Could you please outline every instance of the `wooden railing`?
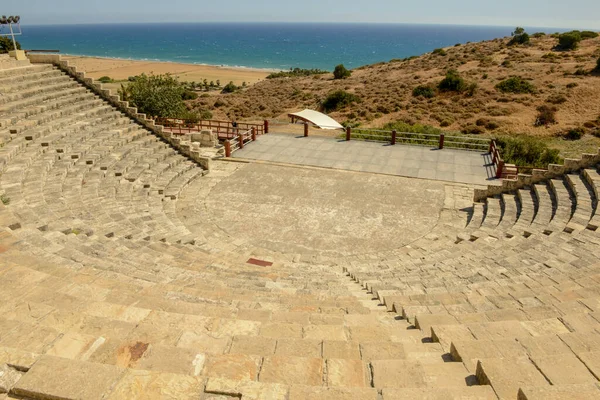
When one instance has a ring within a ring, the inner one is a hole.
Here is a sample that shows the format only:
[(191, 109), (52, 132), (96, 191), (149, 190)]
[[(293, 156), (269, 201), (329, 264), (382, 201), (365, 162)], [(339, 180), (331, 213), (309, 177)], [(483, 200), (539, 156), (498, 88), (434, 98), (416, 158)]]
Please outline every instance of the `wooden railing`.
[(236, 151), (244, 148), (245, 145), (252, 141), (256, 141), (257, 137), (257, 131), (254, 127), (242, 133), (238, 133), (235, 137), (225, 140), (224, 144), (225, 148), (225, 157), (229, 158)]
[(235, 139), (240, 133), (244, 133), (254, 128), (257, 135), (268, 133), (268, 122), (261, 124), (240, 122), (234, 123), (230, 121), (209, 120), (191, 121), (168, 118), (156, 118), (156, 124), (164, 126), (165, 130), (177, 134), (182, 135), (209, 129), (218, 135), (219, 140)]
[(496, 179), (509, 179), (513, 180), (517, 179), (518, 175), (526, 170), (530, 171), (534, 169), (534, 167), (519, 167), (513, 164), (507, 164), (502, 158), (500, 153), (500, 149), (496, 141), (497, 140), (492, 140), (490, 144), (489, 152), (491, 155), (492, 161), (496, 168)]

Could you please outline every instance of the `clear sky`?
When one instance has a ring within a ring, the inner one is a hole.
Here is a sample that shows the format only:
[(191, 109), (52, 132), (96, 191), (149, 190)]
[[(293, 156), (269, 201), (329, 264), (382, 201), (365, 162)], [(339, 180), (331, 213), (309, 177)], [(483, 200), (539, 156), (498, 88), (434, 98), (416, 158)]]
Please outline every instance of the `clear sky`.
[(21, 14), (23, 23), (38, 24), (128, 22), (203, 22), (208, 21), (221, 22), (225, 21), (242, 22), (375, 22), (386, 23), (440, 23), (444, 24), (522, 26), (591, 29), (600, 30), (600, 0), (578, 0), (572, 3), (565, 0), (459, 0), (455, 1), (437, 0), (404, 1), (398, 0), (233, 0), (2, 0), (0, 4), (0, 14), (11, 15)]

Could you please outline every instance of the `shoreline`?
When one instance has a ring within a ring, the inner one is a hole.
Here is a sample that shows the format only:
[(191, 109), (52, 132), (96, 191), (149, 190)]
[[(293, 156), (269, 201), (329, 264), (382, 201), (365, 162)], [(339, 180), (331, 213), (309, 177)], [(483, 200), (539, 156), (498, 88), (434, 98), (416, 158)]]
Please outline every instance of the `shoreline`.
[(245, 82), (249, 86), (265, 79), (271, 72), (281, 71), (247, 67), (235, 67), (220, 65), (198, 64), (168, 61), (129, 59), (114, 57), (81, 56), (66, 53), (60, 56), (86, 73), (90, 77), (97, 79), (106, 75), (116, 81), (126, 81), (129, 77), (146, 73), (163, 74), (170, 73), (181, 81), (190, 81), (200, 82), (204, 80), (215, 81), (219, 80), (223, 86), (230, 81), (237, 85), (241, 85)]
[(268, 72), (268, 73), (285, 71), (285, 69), (252, 67), (237, 65), (233, 66), (225, 64), (212, 64), (204, 63), (184, 62), (168, 60), (154, 59), (127, 58), (121, 57), (98, 56), (90, 55), (85, 55), (69, 53), (56, 53), (62, 56), (72, 58), (80, 58), (91, 59), (106, 60), (127, 61), (151, 63), (164, 63), (184, 65), (195, 66), (211, 67), (224, 69), (239, 70), (259, 72)]

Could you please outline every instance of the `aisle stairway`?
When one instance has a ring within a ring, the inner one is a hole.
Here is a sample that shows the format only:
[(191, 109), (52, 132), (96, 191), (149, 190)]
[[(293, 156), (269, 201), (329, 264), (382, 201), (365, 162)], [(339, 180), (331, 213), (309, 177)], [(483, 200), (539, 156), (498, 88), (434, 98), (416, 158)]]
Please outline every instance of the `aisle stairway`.
[[(528, 399), (567, 398), (575, 392), (579, 398), (598, 398), (600, 339), (600, 265), (595, 250), (599, 241), (596, 211), (600, 175), (594, 169), (474, 206), (467, 227), (463, 219), (443, 216), (438, 231), (387, 255), (346, 262), (345, 273), (330, 262), (295, 262), (271, 257), (274, 264), (263, 267), (245, 262), (265, 252), (240, 245), (230, 251), (215, 250), (208, 236), (194, 236), (176, 214), (174, 204), (187, 184), (202, 182), (205, 171), (50, 65), (23, 66), (8, 63), (12, 68), (0, 70), (0, 222), (0, 398), (73, 399), (374, 399)], [(568, 373), (560, 373), (555, 365), (568, 365)]]

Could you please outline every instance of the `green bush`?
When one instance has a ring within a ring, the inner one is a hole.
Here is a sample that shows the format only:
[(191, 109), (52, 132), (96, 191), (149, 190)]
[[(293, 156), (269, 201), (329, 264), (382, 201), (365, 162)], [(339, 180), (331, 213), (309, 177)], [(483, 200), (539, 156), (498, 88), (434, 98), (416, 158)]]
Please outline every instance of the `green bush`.
[(593, 70), (596, 71), (600, 72), (600, 56), (597, 60), (595, 69)]
[(569, 130), (562, 135), (564, 139), (573, 141), (581, 139), (585, 133), (585, 132), (583, 128), (575, 128)]
[(186, 101), (187, 100), (194, 100), (198, 98), (198, 94), (196, 92), (189, 90), (185, 90), (182, 95), (182, 100)]
[(104, 83), (111, 83), (115, 81), (111, 78), (107, 76), (103, 76), (98, 79), (99, 82)]
[[(8, 53), (10, 51), (14, 50), (14, 47), (12, 39), (8, 37), (2, 36), (0, 36), (0, 54)], [(16, 44), (18, 50), (21, 50), (21, 46), (19, 42), (17, 40)]]
[(582, 40), (597, 38), (600, 35), (596, 32), (590, 31), (583, 31), (580, 33)]
[(169, 74), (163, 75), (149, 75), (143, 74), (135, 78), (135, 81), (128, 83), (127, 86), (121, 85), (119, 93), (124, 101), (128, 101), (141, 112), (149, 116), (171, 118), (181, 118), (188, 112), (182, 99), (183, 94), (186, 89), (178, 80)]
[(231, 81), (222, 89), (222, 93), (232, 93), (239, 89), (238, 88), (238, 87)]
[(545, 36), (546, 36), (546, 34), (542, 32), (537, 32), (531, 35), (531, 36), (535, 38), (541, 38)]
[(544, 126), (554, 124), (556, 123), (556, 118), (555, 114), (557, 110), (555, 107), (551, 107), (546, 105), (542, 105), (537, 108), (538, 113), (534, 126)]
[(425, 98), (431, 98), (435, 97), (435, 92), (434, 88), (431, 87), (426, 85), (419, 85), (413, 89), (412, 96), (417, 97), (421, 96)]
[(535, 87), (529, 82), (518, 76), (514, 76), (509, 78), (502, 81), (496, 85), (496, 89), (504, 93), (515, 93), (519, 94), (524, 93), (535, 93)]
[(508, 44), (509, 46), (523, 44), (527, 44), (531, 41), (529, 36), (522, 27), (517, 27), (513, 33), (512, 32), (512, 37)]
[(438, 85), (438, 90), (446, 92), (450, 91), (457, 92), (463, 92), (467, 87), (467, 86), (463, 78), (460, 76), (458, 71), (454, 69), (447, 70), (446, 76)]
[(504, 161), (508, 163), (520, 166), (530, 166), (538, 168), (547, 168), (548, 164), (561, 164), (562, 160), (559, 155), (559, 150), (548, 148), (547, 144), (540, 139), (528, 136), (514, 138), (512, 137), (503, 137), (496, 139), (497, 143), (501, 150), (501, 155)]
[(324, 112), (328, 112), (335, 111), (350, 105), (361, 100), (356, 95), (349, 93), (343, 90), (339, 90), (333, 92), (328, 95), (322, 103), (322, 108)]
[(573, 82), (568, 84), (565, 86), (569, 89), (570, 89), (574, 88), (578, 86), (578, 83)]
[(432, 54), (436, 55), (445, 56), (447, 55), (447, 53), (444, 49), (440, 48), (437, 48), (433, 50)]
[(351, 76), (351, 71), (347, 70), (343, 64), (342, 64), (335, 66), (334, 73), (334, 79), (343, 79), (347, 78)]
[(558, 47), (563, 50), (572, 50), (576, 49), (579, 43), (582, 39), (580, 32), (572, 31), (574, 32), (569, 32), (559, 35), (559, 42)]

